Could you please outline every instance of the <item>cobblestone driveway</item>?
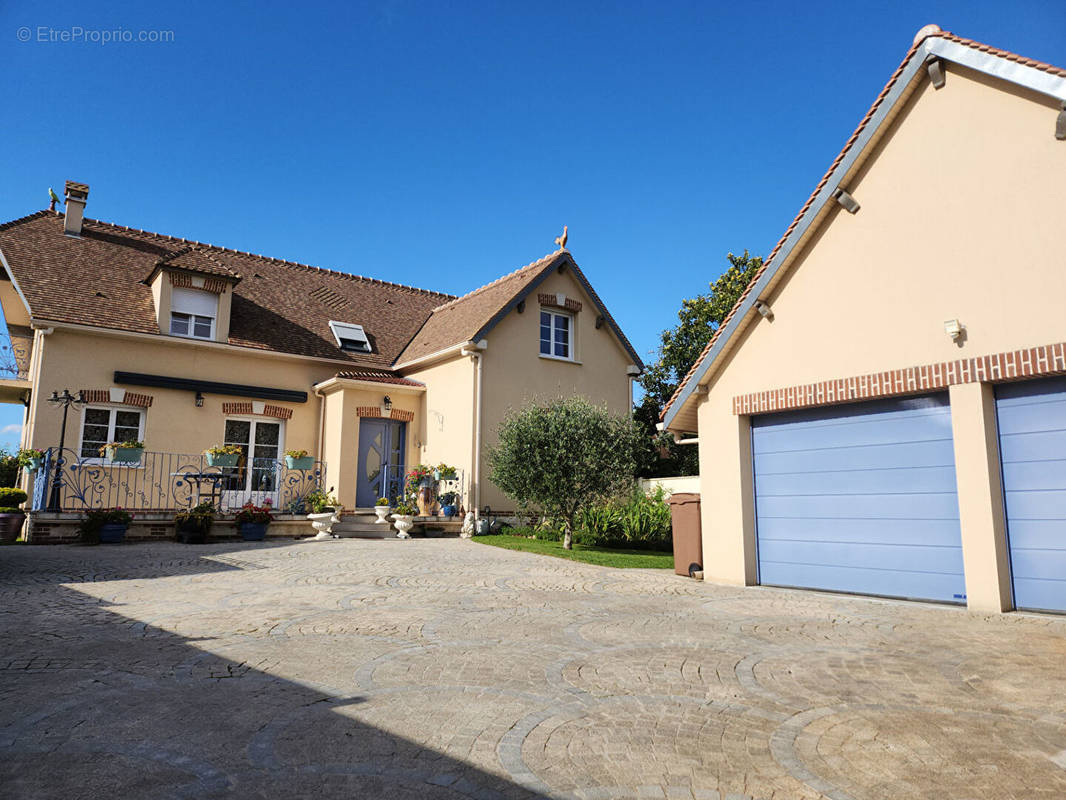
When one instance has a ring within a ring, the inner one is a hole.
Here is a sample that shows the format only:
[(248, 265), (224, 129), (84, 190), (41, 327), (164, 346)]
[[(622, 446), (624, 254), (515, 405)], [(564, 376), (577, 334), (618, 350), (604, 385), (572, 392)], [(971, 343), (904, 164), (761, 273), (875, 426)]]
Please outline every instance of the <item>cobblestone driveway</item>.
[(616, 571), (453, 540), (339, 541), (316, 543), (0, 548), (0, 796), (7, 798), (514, 798), (539, 796), (593, 798), (1062, 798), (1066, 790), (1066, 620), (1018, 615), (982, 618), (954, 609), (767, 589), (737, 589), (697, 583), (659, 571)]

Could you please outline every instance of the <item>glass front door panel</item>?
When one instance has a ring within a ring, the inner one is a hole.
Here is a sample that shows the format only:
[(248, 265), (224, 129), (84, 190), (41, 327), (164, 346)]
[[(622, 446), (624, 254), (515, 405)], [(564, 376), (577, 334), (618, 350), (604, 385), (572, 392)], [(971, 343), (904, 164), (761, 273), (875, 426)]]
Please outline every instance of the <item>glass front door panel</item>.
[(282, 443), (281, 423), (256, 420), (226, 420), (224, 444), (238, 446), (242, 452), (236, 467), (222, 469), (226, 477), (223, 483), (223, 499), (225, 507), (236, 507), (250, 501), (260, 506), (268, 498), (277, 503), (278, 462)]

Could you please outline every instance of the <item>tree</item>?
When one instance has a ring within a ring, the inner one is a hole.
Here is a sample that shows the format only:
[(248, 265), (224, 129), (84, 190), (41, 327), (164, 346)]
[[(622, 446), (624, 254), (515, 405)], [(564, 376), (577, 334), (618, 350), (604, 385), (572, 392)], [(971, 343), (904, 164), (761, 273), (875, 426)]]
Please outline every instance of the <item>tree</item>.
[(646, 369), (640, 380), (644, 396), (633, 417), (644, 430), (646, 443), (639, 456), (639, 474), (698, 474), (698, 454), (694, 446), (678, 446), (670, 434), (661, 435), (654, 429), (662, 410), (684, 377), (696, 362), (708, 342), (735, 304), (763, 262), (761, 257), (751, 256), (746, 249), (741, 257), (728, 252), (729, 268), (714, 282), (710, 284), (708, 293), (684, 300), (678, 313), (679, 324), (662, 332), (656, 361)]
[(624, 416), (615, 416), (579, 397), (544, 405), (535, 403), (509, 414), (498, 428), (498, 443), (489, 453), (490, 479), (522, 507), (535, 507), (550, 517), (561, 520), (564, 528), (564, 548), (571, 550), (575, 516), (586, 505), (614, 494), (633, 482), (636, 451), (640, 445), (641, 433), (632, 420)]

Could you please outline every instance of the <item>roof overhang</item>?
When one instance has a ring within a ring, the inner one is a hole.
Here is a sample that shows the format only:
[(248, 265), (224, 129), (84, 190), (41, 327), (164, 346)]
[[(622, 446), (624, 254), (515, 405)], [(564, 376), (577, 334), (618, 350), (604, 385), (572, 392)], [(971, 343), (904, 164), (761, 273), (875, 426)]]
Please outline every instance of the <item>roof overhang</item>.
[(349, 378), (333, 377), (313, 385), (314, 392), (322, 394), (329, 394), (347, 388), (366, 390), (370, 389), (387, 393), (412, 394), (420, 394), (426, 391), (426, 385), (411, 385)]
[(0, 403), (11, 404), (24, 404), (30, 396), (32, 385), (30, 381), (26, 379), (8, 379), (0, 378)]
[(695, 407), (722, 356), (734, 348), (736, 337), (756, 315), (754, 306), (783, 278), (783, 271), (835, 202), (835, 193), (861, 165), (926, 74), (924, 67), (927, 58), (936, 57), (990, 75), (1062, 101), (1066, 102), (1066, 77), (1015, 61), (1005, 56), (932, 35), (916, 46), (885, 96), (823, 185), (756, 281), (748, 290), (716, 336), (710, 349), (703, 354), (670, 401), (662, 417), (665, 430), (688, 433), (697, 431)]

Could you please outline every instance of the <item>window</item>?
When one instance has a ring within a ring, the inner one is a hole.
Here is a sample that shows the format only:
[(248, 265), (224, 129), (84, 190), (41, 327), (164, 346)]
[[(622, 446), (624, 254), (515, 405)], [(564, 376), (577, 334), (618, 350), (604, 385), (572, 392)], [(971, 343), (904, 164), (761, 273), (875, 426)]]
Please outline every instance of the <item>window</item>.
[(137, 409), (94, 407), (83, 408), (81, 439), (79, 454), (81, 458), (101, 458), (100, 447), (113, 442), (142, 441), (144, 428), (144, 411)]
[(569, 360), (573, 360), (572, 345), (572, 317), (566, 314), (542, 310), (540, 316), (540, 354), (544, 356)]
[(329, 324), (332, 332), (341, 350), (355, 352), (371, 352), (372, 348), (362, 326), (357, 324), (334, 321), (330, 321)]
[(218, 297), (211, 293), (192, 289), (174, 288), (172, 295), (170, 331), (171, 335), (213, 340), (218, 304)]
[[(277, 487), (277, 465), (281, 455), (282, 435), (282, 423), (259, 420), (226, 419), (223, 444), (240, 446), (242, 454), (237, 467), (226, 471), (227, 475), (223, 487), (226, 492), (244, 493), (245, 497), (260, 503), (265, 496), (272, 496)], [(262, 497), (251, 497), (251, 493), (264, 493)]]

